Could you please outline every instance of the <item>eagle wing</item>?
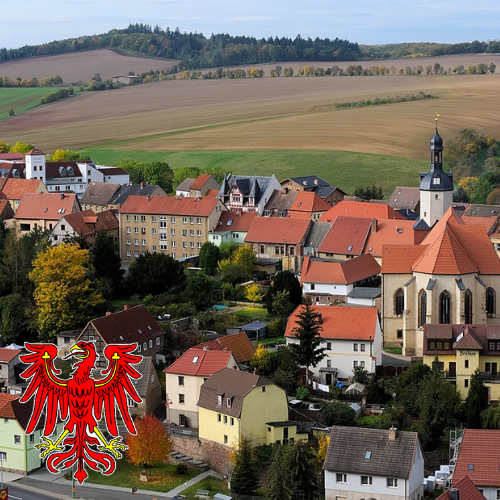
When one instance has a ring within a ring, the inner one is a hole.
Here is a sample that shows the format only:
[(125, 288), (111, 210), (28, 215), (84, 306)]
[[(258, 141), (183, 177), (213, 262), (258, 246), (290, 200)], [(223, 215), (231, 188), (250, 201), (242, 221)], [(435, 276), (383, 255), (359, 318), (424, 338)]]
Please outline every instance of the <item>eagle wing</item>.
[(20, 375), (25, 379), (31, 379), (27, 389), (20, 399), (21, 402), (25, 402), (34, 396), (33, 412), (26, 430), (27, 434), (31, 433), (35, 428), (39, 420), (45, 405), (47, 409), (45, 428), (44, 435), (50, 435), (53, 431), (59, 413), (62, 420), (66, 420), (68, 413), (67, 381), (62, 380), (57, 377), (61, 372), (54, 367), (54, 360), (57, 356), (58, 350), (54, 344), (34, 344), (26, 343), (24, 347), (32, 353), (19, 357), (22, 361), (30, 366)]
[(142, 360), (142, 356), (129, 354), (136, 349), (137, 344), (131, 344), (127, 345), (109, 345), (104, 349), (104, 354), (108, 361), (108, 367), (103, 373), (105, 378), (95, 382), (94, 413), (97, 419), (100, 420), (104, 408), (109, 432), (116, 437), (118, 433), (116, 418), (116, 402), (128, 431), (132, 434), (136, 434), (136, 430), (128, 409), (126, 392), (131, 399), (137, 403), (141, 403), (142, 401), (130, 379), (139, 379), (142, 375), (131, 365), (138, 363)]

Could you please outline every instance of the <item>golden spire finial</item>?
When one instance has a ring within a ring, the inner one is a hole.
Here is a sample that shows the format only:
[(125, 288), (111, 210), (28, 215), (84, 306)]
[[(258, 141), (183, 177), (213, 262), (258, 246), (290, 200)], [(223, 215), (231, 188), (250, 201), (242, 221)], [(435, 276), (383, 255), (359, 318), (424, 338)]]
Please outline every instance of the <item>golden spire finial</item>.
[(440, 115), (439, 114), (437, 111), (435, 114), (435, 118), (436, 124), (438, 120)]

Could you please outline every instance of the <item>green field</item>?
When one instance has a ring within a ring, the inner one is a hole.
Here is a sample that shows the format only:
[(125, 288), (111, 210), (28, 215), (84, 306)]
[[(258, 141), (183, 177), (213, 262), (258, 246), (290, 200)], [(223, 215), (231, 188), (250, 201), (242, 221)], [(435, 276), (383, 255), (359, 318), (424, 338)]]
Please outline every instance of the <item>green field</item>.
[(83, 148), (79, 151), (90, 156), (96, 163), (114, 165), (126, 158), (132, 158), (138, 161), (165, 161), (174, 169), (187, 166), (206, 168), (219, 167), (230, 172), (241, 175), (275, 175), (280, 182), (284, 178), (316, 174), (350, 194), (358, 186), (381, 185), (387, 197), (396, 185), (419, 186), (419, 171), (428, 171), (430, 165), (426, 161), (389, 156), (341, 151), (315, 150), (245, 150), (223, 151), (150, 151)]
[(40, 105), (40, 101), (42, 97), (55, 91), (55, 89), (47, 87), (48, 88), (0, 88), (0, 121), (9, 117), (9, 110), (14, 109), (16, 116), (34, 108)]

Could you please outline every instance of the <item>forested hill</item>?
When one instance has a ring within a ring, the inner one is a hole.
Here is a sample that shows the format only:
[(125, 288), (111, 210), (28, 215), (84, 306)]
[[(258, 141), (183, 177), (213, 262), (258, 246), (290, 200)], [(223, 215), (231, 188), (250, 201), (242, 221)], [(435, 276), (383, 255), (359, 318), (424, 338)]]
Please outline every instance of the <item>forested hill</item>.
[(293, 39), (284, 37), (280, 38), (257, 39), (253, 37), (218, 34), (207, 37), (200, 33), (181, 33), (179, 29), (171, 30), (145, 24), (131, 24), (128, 28), (120, 30), (116, 29), (103, 34), (56, 41), (40, 45), (28, 45), (15, 49), (0, 49), (0, 62), (46, 55), (54, 55), (79, 51), (86, 51), (101, 48), (117, 49), (136, 55), (179, 60), (178, 69), (193, 69), (230, 66), (236, 65), (294, 61), (352, 61), (388, 58), (419, 57), (467, 53), (500, 52), (500, 42), (483, 42), (475, 41), (470, 43), (452, 44), (407, 43), (376, 46), (360, 46), (356, 43), (340, 39), (303, 38), (299, 35)]

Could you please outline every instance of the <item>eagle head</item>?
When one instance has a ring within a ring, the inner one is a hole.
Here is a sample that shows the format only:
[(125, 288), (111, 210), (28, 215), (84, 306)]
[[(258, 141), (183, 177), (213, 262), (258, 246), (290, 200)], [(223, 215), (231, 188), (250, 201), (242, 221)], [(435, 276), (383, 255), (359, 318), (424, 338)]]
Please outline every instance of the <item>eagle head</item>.
[(80, 360), (78, 364), (86, 365), (90, 365), (90, 367), (94, 367), (97, 356), (94, 343), (92, 342), (80, 341), (74, 345), (69, 349), (70, 353), (67, 357), (74, 357)]

